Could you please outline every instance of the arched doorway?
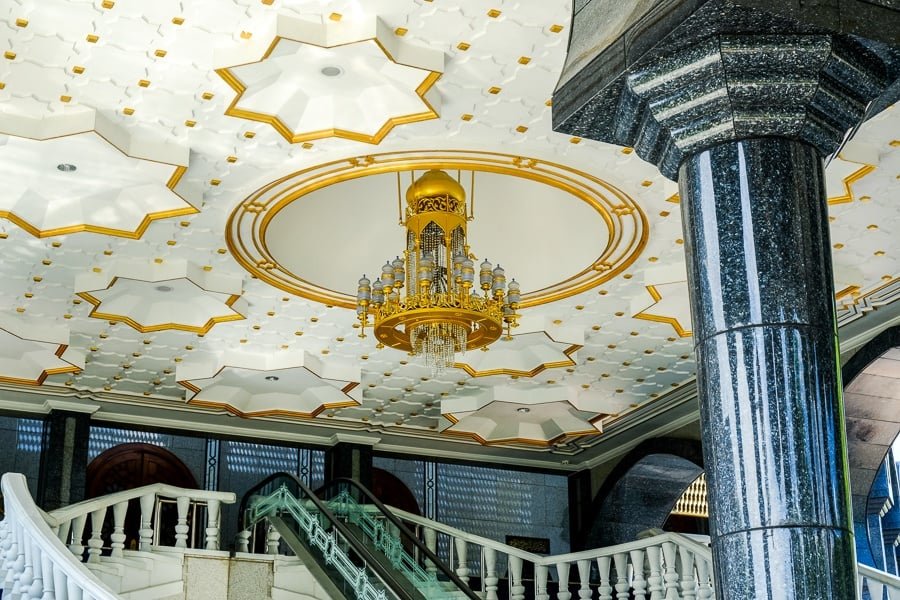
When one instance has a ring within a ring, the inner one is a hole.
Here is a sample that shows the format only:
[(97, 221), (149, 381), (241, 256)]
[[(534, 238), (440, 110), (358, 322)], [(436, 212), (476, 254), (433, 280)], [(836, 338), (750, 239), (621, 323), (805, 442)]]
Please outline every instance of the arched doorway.
[[(145, 443), (126, 443), (109, 448), (91, 461), (86, 470), (86, 499), (93, 498), (157, 483), (162, 483), (190, 489), (198, 488), (195, 477), (188, 467), (175, 455), (165, 448)], [(139, 499), (134, 499), (129, 504), (125, 522), (126, 548), (135, 549), (139, 538), (140, 518)], [(162, 523), (174, 523), (177, 518), (177, 510), (174, 504), (164, 504), (159, 507), (158, 520)], [(162, 527), (160, 531), (160, 544), (174, 545), (174, 530), (170, 527)], [(104, 530), (112, 530), (111, 514), (107, 514)], [(192, 505), (189, 523), (195, 517)]]
[(373, 466), (372, 473), (372, 493), (383, 503), (392, 507), (397, 508), (416, 515), (421, 515), (420, 509), (414, 495), (404, 482), (388, 471)]

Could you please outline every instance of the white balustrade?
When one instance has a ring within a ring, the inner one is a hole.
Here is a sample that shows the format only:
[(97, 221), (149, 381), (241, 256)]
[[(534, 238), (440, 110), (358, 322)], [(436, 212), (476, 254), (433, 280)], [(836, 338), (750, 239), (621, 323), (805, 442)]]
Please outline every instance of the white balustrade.
[[(187, 519), (189, 505), (207, 505), (207, 518), (205, 524), (205, 548), (212, 551), (218, 549), (220, 508), (221, 503), (234, 503), (235, 495), (231, 493), (190, 490), (159, 484), (113, 494), (79, 503), (48, 513), (42, 512), (35, 506), (23, 475), (8, 473), (3, 476), (1, 485), (6, 509), (5, 518), (0, 524), (0, 584), (4, 595), (23, 600), (112, 600), (118, 597), (84, 565), (87, 547), (86, 563), (93, 564), (103, 562), (107, 547), (110, 561), (125, 555), (125, 524), (130, 500), (139, 498), (140, 512), (139, 548), (145, 552), (153, 549), (153, 517), (158, 504), (163, 498), (175, 498), (178, 506), (178, 522), (175, 528), (176, 543), (186, 548), (190, 530)], [(113, 519), (108, 539), (104, 539), (104, 522), (110, 513)], [(89, 537), (85, 545), (85, 531), (90, 521)]]
[[(393, 513), (419, 530), (430, 548), (436, 546), (435, 536), (444, 536), (458, 561), (457, 574), (462, 565), (465, 552), (481, 547), (483, 584), (479, 591), (486, 600), (495, 600), (497, 596), (496, 564), (505, 556), (508, 568), (509, 597), (513, 600), (523, 600), (526, 589), (523, 575), (527, 562), (534, 568), (534, 596), (536, 600), (550, 600), (549, 581), (554, 574), (559, 583), (555, 600), (641, 600), (705, 600), (714, 598), (710, 551), (707, 545), (686, 536), (669, 533), (616, 546), (554, 556), (540, 556), (397, 509), (392, 508)], [(578, 589), (576, 597), (567, 584), (575, 568), (578, 574)], [(591, 572), (595, 563), (597, 572)]]

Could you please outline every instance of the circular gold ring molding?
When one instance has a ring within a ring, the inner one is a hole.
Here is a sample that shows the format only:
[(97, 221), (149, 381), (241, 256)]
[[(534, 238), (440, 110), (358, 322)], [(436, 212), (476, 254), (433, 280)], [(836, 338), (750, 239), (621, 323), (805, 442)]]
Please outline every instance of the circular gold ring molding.
[(331, 306), (356, 308), (356, 299), (352, 295), (330, 289), (299, 277), (280, 264), (266, 246), (266, 232), (268, 225), (281, 209), (315, 191), (339, 183), (372, 175), (434, 169), (484, 172), (523, 178), (558, 188), (587, 203), (601, 216), (607, 230), (600, 233), (608, 240), (601, 255), (577, 272), (552, 285), (523, 294), (521, 308), (527, 308), (576, 295), (612, 279), (635, 261), (646, 245), (649, 232), (647, 218), (636, 202), (624, 192), (606, 181), (573, 168), (540, 159), (495, 152), (455, 150), (407, 151), (379, 153), (328, 162), (292, 173), (258, 189), (237, 206), (229, 217), (226, 227), (226, 243), (234, 258), (255, 277), (286, 292)]

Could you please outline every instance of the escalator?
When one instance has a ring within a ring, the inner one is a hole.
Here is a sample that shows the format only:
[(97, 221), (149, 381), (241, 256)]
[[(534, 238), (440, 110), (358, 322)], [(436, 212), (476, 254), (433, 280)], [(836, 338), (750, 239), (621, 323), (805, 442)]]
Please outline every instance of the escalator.
[[(241, 530), (252, 531), (266, 521), (280, 534), (282, 540), (295, 554), (311, 564), (311, 570), (328, 580), (332, 594), (336, 592), (349, 600), (479, 600), (479, 597), (368, 490), (355, 481), (347, 479), (338, 480), (314, 493), (292, 474), (278, 472), (262, 481), (245, 494), (240, 506)], [(259, 544), (265, 544), (265, 533), (256, 536)]]

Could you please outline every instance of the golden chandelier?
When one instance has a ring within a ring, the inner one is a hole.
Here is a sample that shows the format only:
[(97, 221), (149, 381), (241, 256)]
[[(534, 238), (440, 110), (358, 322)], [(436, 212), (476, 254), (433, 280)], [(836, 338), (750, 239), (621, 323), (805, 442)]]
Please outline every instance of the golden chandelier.
[(513, 279), (507, 286), (505, 272), (499, 265), (495, 268), (486, 260), (480, 265), (479, 280), (481, 295), (475, 288), (475, 268), (466, 233), (471, 214), (467, 209), (465, 191), (459, 183), (442, 170), (429, 170), (411, 185), (406, 192), (407, 207), (405, 213), (406, 245), (403, 255), (385, 263), (380, 277), (372, 283), (365, 275), (358, 282), (357, 311), (364, 338), (371, 313), (376, 338), (382, 344), (417, 355), (424, 355), (426, 364), (436, 375), (455, 363), (455, 353), (485, 347), (500, 338), (505, 324), (508, 329), (517, 325), (517, 310), (521, 297), (519, 284)]

